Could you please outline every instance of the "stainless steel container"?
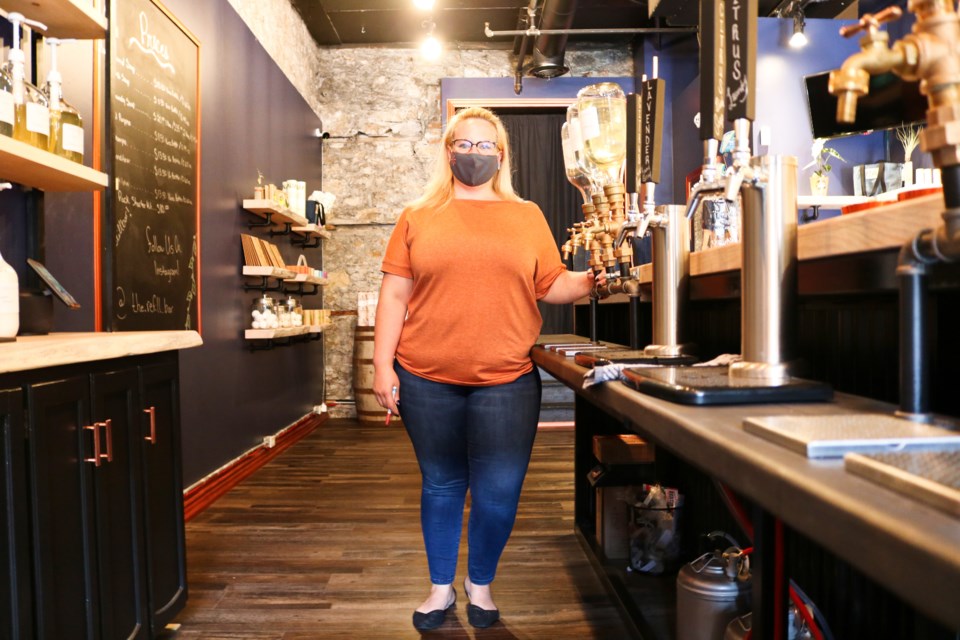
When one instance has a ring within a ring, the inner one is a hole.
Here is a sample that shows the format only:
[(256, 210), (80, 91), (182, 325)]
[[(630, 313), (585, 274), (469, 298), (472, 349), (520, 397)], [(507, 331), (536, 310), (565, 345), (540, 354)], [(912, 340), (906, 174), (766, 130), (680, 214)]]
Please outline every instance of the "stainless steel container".
[(705, 554), (682, 568), (677, 577), (677, 640), (724, 640), (724, 634), (731, 620), (749, 611), (751, 603), (751, 580), (748, 566), (739, 563), (744, 561), (742, 554), (727, 551), (722, 553), (718, 551)]
[(644, 354), (652, 356), (677, 356), (682, 354), (681, 340), (684, 336), (683, 309), (686, 305), (689, 275), (689, 223), (685, 216), (685, 207), (680, 205), (662, 205), (657, 208), (656, 222), (651, 224), (653, 259), (653, 297), (652, 344), (644, 348)]
[(762, 156), (751, 159), (751, 164), (760, 179), (754, 184), (745, 184), (741, 191), (742, 203), (742, 325), (741, 332), (743, 361), (730, 366), (731, 378), (757, 378), (776, 383), (784, 381), (789, 376), (788, 363), (795, 357), (797, 290), (797, 158), (790, 156)]

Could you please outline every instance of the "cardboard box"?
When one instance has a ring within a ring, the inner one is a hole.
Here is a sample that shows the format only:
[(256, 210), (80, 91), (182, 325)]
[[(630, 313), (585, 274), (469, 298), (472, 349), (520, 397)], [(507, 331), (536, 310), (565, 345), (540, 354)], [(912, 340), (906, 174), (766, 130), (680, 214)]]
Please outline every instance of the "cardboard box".
[(650, 463), (655, 460), (655, 450), (654, 445), (633, 434), (622, 434), (618, 435), (597, 435), (593, 437), (593, 452), (598, 462), (605, 464), (627, 464)]
[(630, 554), (630, 544), (629, 529), (631, 517), (630, 507), (623, 499), (624, 491), (628, 488), (620, 486), (596, 487), (596, 536), (597, 542), (607, 559), (628, 559)]

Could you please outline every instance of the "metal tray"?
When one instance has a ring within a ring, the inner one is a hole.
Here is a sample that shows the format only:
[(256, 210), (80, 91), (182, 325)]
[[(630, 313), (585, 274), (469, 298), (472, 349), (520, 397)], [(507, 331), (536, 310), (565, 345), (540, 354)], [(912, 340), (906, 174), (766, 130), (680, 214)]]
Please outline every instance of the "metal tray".
[(844, 457), (845, 468), (850, 472), (859, 475), (900, 493), (907, 495), (960, 519), (960, 450), (945, 451), (881, 453), (873, 454), (850, 454)]
[(771, 386), (763, 380), (738, 379), (734, 382), (729, 378), (727, 366), (705, 366), (701, 367), (661, 367), (626, 369), (624, 373), (624, 383), (640, 392), (681, 404), (698, 405), (744, 404), (786, 402), (827, 401), (832, 398), (832, 389), (827, 385), (819, 382), (793, 378), (782, 384)]
[(930, 425), (913, 422), (887, 414), (864, 413), (855, 414), (808, 416), (787, 415), (754, 417), (744, 419), (743, 426), (745, 431), (764, 438), (811, 458), (841, 457), (850, 452), (877, 453), (915, 449), (932, 449), (955, 448), (960, 450), (960, 432)]

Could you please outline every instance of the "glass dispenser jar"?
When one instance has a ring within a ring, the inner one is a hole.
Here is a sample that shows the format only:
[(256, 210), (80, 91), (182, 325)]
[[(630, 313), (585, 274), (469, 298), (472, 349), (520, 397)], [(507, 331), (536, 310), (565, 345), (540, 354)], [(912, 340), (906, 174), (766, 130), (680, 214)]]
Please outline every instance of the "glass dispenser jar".
[(50, 47), (51, 57), (51, 66), (47, 79), (45, 93), (48, 100), (50, 121), (49, 130), (48, 151), (72, 161), (79, 163), (83, 163), (84, 135), (81, 116), (76, 109), (63, 99), (62, 92), (62, 78), (57, 66), (57, 48), (62, 41), (55, 38), (46, 38), (47, 43)]
[(616, 83), (604, 82), (585, 87), (578, 92), (578, 105), (580, 127), (586, 155), (599, 169), (604, 186), (620, 183), (621, 168), (626, 155), (626, 98), (620, 86)]
[(294, 296), (290, 295), (280, 306), (279, 314), (281, 326), (286, 327), (299, 327), (303, 325), (303, 311), (301, 303)]
[(265, 294), (260, 298), (255, 300), (253, 304), (251, 313), (252, 319), (251, 327), (254, 329), (274, 329), (279, 328), (279, 320), (276, 311), (275, 299)]

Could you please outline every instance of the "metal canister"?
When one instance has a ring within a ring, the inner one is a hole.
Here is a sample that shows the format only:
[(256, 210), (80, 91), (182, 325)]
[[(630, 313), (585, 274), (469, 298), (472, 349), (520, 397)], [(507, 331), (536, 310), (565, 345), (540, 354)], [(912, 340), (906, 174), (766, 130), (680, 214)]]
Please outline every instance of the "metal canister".
[(707, 553), (681, 568), (677, 580), (677, 640), (724, 640), (725, 630), (732, 619), (750, 611), (751, 597), (751, 580), (748, 560), (739, 548), (733, 547), (723, 552), (715, 551)]

